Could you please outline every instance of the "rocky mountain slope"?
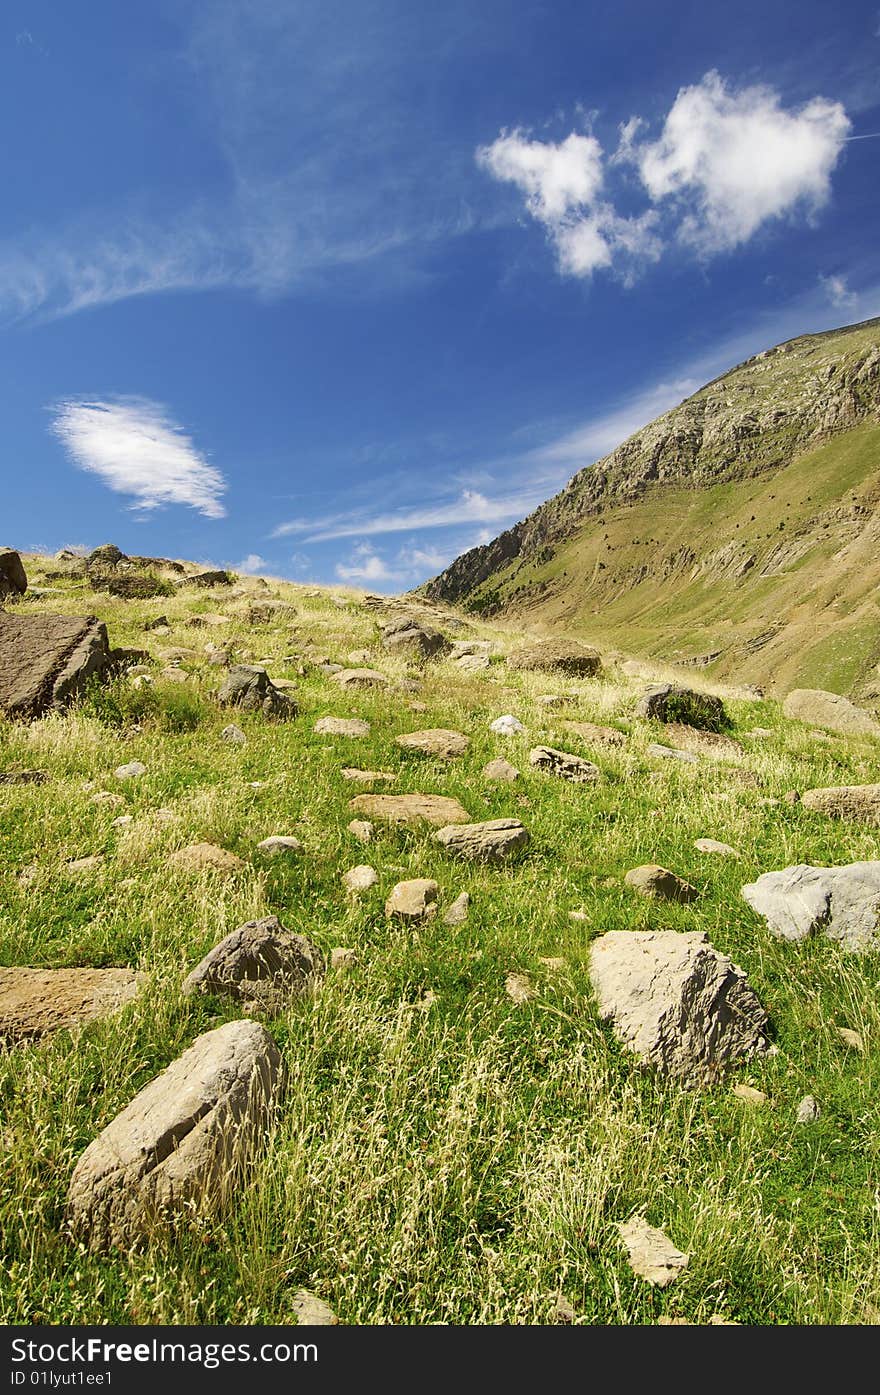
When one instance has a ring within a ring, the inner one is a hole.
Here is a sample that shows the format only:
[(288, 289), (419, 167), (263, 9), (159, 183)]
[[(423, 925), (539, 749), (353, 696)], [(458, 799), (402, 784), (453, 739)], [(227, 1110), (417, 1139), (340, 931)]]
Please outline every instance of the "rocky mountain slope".
[(424, 596), (489, 616), (525, 615), (537, 629), (566, 629), (648, 658), (707, 667), (714, 676), (736, 676), (779, 690), (812, 685), (872, 698), (880, 694), (876, 664), (880, 657), (880, 634), (875, 597), (880, 578), (877, 546), (880, 487), (880, 319), (828, 333), (801, 337), (760, 354), (712, 382), (571, 479), (565, 489), (495, 541), (464, 554), (421, 589)]

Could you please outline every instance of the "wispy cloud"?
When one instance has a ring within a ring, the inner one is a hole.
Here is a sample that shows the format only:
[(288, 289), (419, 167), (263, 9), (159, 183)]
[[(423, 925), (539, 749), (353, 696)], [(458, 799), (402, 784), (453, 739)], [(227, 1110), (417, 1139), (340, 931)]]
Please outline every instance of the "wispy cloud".
[(355, 517), (350, 513), (332, 515), (316, 520), (297, 519), (281, 524), (273, 531), (272, 536), (304, 535), (303, 541), (309, 543), (326, 541), (346, 537), (421, 531), (483, 521), (497, 523), (520, 517), (540, 500), (540, 490), (532, 489), (491, 498), (475, 490), (465, 489), (453, 500), (434, 504), (428, 507), (405, 508), (393, 513)]
[(371, 544), (364, 542), (355, 547), (351, 558), (346, 562), (336, 564), (335, 571), (338, 578), (347, 581), (362, 581), (374, 583), (385, 582), (398, 582), (405, 579), (404, 573), (390, 569), (380, 554), (376, 552)]
[(130, 397), (112, 400), (66, 400), (55, 407), (51, 430), (60, 439), (74, 463), (82, 470), (95, 474), (113, 491), (132, 496), (136, 509), (151, 510), (170, 504), (186, 504), (211, 519), (226, 515), (221, 499), (226, 487), (223, 475), (200, 454), (183, 428), (172, 420), (163, 406), (143, 398)]
[(833, 306), (849, 310), (853, 309), (857, 306), (859, 299), (858, 294), (849, 288), (846, 277), (839, 275), (831, 275), (827, 276), (820, 274), (819, 281), (828, 299)]

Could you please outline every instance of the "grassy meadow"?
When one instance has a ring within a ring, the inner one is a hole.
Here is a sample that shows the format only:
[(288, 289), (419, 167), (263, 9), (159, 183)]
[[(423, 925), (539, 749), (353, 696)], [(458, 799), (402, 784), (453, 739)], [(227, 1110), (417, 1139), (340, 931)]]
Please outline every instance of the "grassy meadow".
[[(815, 732), (783, 718), (776, 702), (725, 698), (742, 754), (685, 764), (647, 754), (664, 729), (631, 717), (641, 682), (611, 663), (601, 681), (509, 670), (503, 658), (524, 636), (471, 618), (442, 625), (453, 638), (492, 638), (498, 651), (485, 673), (462, 674), (448, 658), (420, 668), (382, 653), (375, 611), (356, 593), (238, 579), (237, 586), (141, 601), (114, 600), (71, 578), (22, 608), (99, 615), (115, 644), (148, 648), (158, 661), (151, 686), (120, 678), (65, 713), (27, 724), (0, 721), (0, 770), (36, 766), (50, 773), (46, 784), (0, 787), (0, 965), (135, 967), (148, 975), (143, 993), (117, 1015), (0, 1055), (0, 1320), (8, 1323), (269, 1324), (295, 1321), (290, 1301), (300, 1287), (319, 1294), (346, 1324), (547, 1324), (563, 1297), (581, 1324), (650, 1324), (668, 1318), (760, 1324), (862, 1324), (880, 1321), (880, 970), (877, 956), (848, 954), (821, 937), (798, 945), (775, 940), (739, 894), (761, 872), (800, 862), (837, 864), (878, 857), (875, 829), (830, 821), (784, 799), (789, 790), (880, 779), (876, 742)], [(94, 1255), (65, 1238), (62, 1215), (71, 1171), (84, 1148), (130, 1099), (203, 1031), (239, 1014), (228, 999), (182, 997), (181, 980), (215, 942), (245, 920), (272, 913), (322, 947), (355, 949), (357, 965), (328, 971), (321, 989), (267, 1024), (286, 1057), (289, 1091), (265, 1152), (223, 1216), (193, 1216), (178, 1234), (129, 1253)], [(597, 1018), (588, 975), (590, 941), (610, 929), (701, 929), (743, 968), (769, 1013), (776, 1054), (750, 1062), (710, 1089), (692, 1093), (643, 1071)], [(455, 795), (475, 820), (516, 815), (532, 833), (525, 856), (501, 868), (456, 862), (422, 830), (382, 827), (366, 846), (349, 833), (349, 798), (368, 789)], [(266, 661), (271, 676), (296, 680), (297, 719), (275, 723), (219, 707), (212, 696), (225, 670), (207, 665), (205, 644), (231, 644), (234, 660)], [(638, 1210), (692, 1258), (684, 1275), (662, 1292), (632, 1275), (615, 1225)], [(415, 927), (385, 921), (384, 900), (399, 879), (433, 876), (442, 888), (439, 915)], [(658, 861), (697, 886), (701, 898), (689, 907), (644, 901), (622, 883), (628, 868)], [(601, 767), (601, 783), (582, 787), (529, 768), (527, 751), (540, 742), (585, 755)], [(394, 683), (388, 690), (342, 691), (316, 664), (362, 650)], [(467, 733), (468, 753), (445, 763), (401, 751), (394, 736), (435, 725)], [(234, 875), (171, 869), (170, 852), (202, 840), (236, 852), (246, 865)], [(562, 726), (566, 719), (607, 723), (628, 736), (623, 747), (589, 746)], [(312, 732), (321, 715), (366, 717), (372, 733), (354, 740)], [(342, 873), (360, 862), (376, 867), (379, 885), (355, 900), (342, 888)], [(264, 860), (255, 845), (271, 834), (294, 834), (304, 846), (297, 856)], [(355, 786), (341, 776), (343, 766), (398, 772), (395, 785)], [(247, 606), (267, 598), (286, 600), (295, 611), (254, 627)], [(481, 768), (503, 754), (523, 772), (515, 785), (490, 784)], [(442, 914), (462, 890), (472, 897), (467, 923), (447, 927)], [(510, 711), (527, 727), (520, 737), (493, 736), (489, 721)], [(184, 648), (185, 683), (161, 676), (164, 651)], [(528, 974), (534, 995), (517, 1004), (505, 989), (509, 973)], [(738, 860), (696, 851), (701, 836), (732, 844)], [(757, 1107), (731, 1094), (736, 1081), (764, 1090), (769, 1102)], [(798, 1125), (796, 1109), (806, 1093), (820, 1102), (820, 1118)], [(135, 759), (148, 767), (140, 779), (118, 781), (113, 769)], [(247, 733), (247, 746), (229, 746), (219, 733), (232, 720)], [(166, 614), (171, 634), (144, 633), (144, 621)], [(28, 559), (29, 579), (38, 586), (50, 560)], [(837, 1028), (860, 1032), (864, 1053), (846, 1045)], [(79, 872), (68, 863), (98, 854), (99, 864)], [(552, 709), (535, 700), (550, 692), (565, 700)], [(121, 802), (92, 802), (98, 791), (118, 793)], [(228, 624), (189, 624), (220, 612)]]

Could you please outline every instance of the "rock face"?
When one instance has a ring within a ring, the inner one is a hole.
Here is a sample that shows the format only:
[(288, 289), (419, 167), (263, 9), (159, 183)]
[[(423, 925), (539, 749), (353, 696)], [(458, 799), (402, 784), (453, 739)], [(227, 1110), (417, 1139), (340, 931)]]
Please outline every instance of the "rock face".
[(291, 996), (305, 991), (325, 974), (325, 961), (320, 949), (304, 935), (297, 934), (284, 927), (275, 915), (244, 923), (220, 941), (189, 974), (183, 985), (183, 993), (207, 992), (229, 996), (250, 1011), (268, 1012), (279, 1011)]
[(798, 689), (789, 693), (783, 701), (783, 711), (786, 716), (823, 728), (848, 734), (880, 737), (880, 724), (870, 713), (854, 705), (847, 698), (822, 690)]
[(804, 791), (801, 800), (804, 807), (827, 816), (847, 821), (860, 822), (873, 826), (880, 826), (880, 784), (854, 786), (825, 787)]
[(230, 669), (218, 693), (218, 700), (221, 704), (239, 707), (245, 710), (262, 712), (266, 718), (290, 719), (297, 715), (297, 706), (293, 700), (274, 686), (265, 670), (256, 666), (238, 665)]
[(424, 822), (438, 826), (456, 823), (466, 825), (471, 817), (456, 799), (443, 796), (414, 793), (403, 795), (367, 794), (357, 796), (349, 801), (349, 807), (354, 811), (387, 822), (398, 824), (408, 824)]
[(447, 729), (427, 729), (397, 736), (394, 743), (404, 750), (426, 755), (441, 759), (450, 759), (462, 755), (469, 748), (470, 740), (466, 735)]
[(136, 1096), (83, 1153), (74, 1169), (68, 1193), (67, 1218), (71, 1232), (95, 1250), (128, 1246), (170, 1226), (181, 1213), (214, 1211), (227, 1202), (254, 1155), (271, 1119), (272, 1107), (282, 1082), (282, 1062), (274, 1041), (259, 1023), (247, 1019), (230, 1022), (198, 1037), (193, 1045)]
[(0, 603), (10, 597), (15, 598), (24, 594), (27, 589), (27, 576), (18, 551), (6, 548), (0, 548)]
[(465, 823), (441, 828), (433, 837), (452, 854), (471, 861), (495, 862), (503, 861), (519, 853), (531, 841), (528, 831), (518, 819), (508, 818), (475, 823)]
[(439, 889), (437, 882), (431, 879), (419, 878), (397, 883), (393, 888), (385, 903), (385, 914), (387, 918), (398, 918), (406, 920), (422, 920), (430, 918), (436, 914)]
[(62, 969), (0, 968), (0, 1041), (10, 1044), (39, 1038), (63, 1028), (71, 1029), (91, 1020), (115, 1012), (136, 996), (144, 981), (144, 976), (128, 968), (76, 968)]
[(722, 1069), (767, 1048), (765, 1011), (739, 968), (712, 947), (705, 932), (613, 931), (597, 939), (591, 948), (590, 971), (601, 1017), (613, 1024), (616, 1037), (647, 1064), (691, 1087), (710, 1082)]
[(382, 630), (382, 643), (385, 650), (392, 653), (400, 653), (421, 660), (439, 657), (450, 650), (450, 644), (440, 632), (411, 618), (400, 618), (384, 626)]
[(321, 717), (315, 724), (314, 731), (318, 734), (333, 735), (351, 738), (360, 738), (370, 735), (370, 723), (364, 720), (355, 718), (342, 718), (330, 716)]
[(723, 701), (716, 696), (672, 684), (661, 684), (647, 690), (640, 699), (635, 710), (635, 715), (640, 718), (657, 720), (664, 723), (674, 723), (712, 730), (724, 724), (726, 717)]
[(774, 936), (798, 942), (819, 932), (851, 951), (863, 951), (880, 948), (877, 917), (880, 910), (880, 862), (860, 862), (844, 866), (825, 868), (801, 864), (765, 874), (742, 888), (742, 896), (763, 919)]
[(651, 899), (671, 901), (687, 904), (695, 901), (699, 895), (695, 888), (672, 872), (656, 864), (646, 864), (627, 872), (624, 879), (626, 883), (640, 894)]
[(529, 756), (529, 764), (576, 783), (594, 783), (600, 779), (601, 772), (595, 764), (581, 757), (546, 746), (538, 746), (531, 750)]
[(0, 611), (0, 710), (11, 717), (36, 718), (50, 709), (64, 706), (80, 693), (91, 676), (102, 674), (109, 665), (109, 648), (106, 627), (93, 617), (46, 615), (25, 615)]
[(599, 675), (602, 671), (601, 657), (597, 650), (574, 640), (553, 639), (519, 649), (509, 656), (508, 663), (511, 668), (518, 670), (560, 671), (575, 676), (591, 677)]

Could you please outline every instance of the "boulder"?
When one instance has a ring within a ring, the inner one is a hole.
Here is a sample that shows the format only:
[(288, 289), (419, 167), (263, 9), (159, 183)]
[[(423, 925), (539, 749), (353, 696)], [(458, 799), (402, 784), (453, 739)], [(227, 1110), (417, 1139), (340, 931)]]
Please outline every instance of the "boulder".
[(93, 617), (19, 614), (0, 610), (0, 711), (11, 717), (36, 718), (51, 709), (65, 706), (79, 695), (93, 675), (102, 675), (109, 666), (109, 646), (105, 626)]
[(274, 915), (244, 923), (226, 936), (210, 950), (183, 982), (183, 993), (206, 992), (230, 997), (244, 1006), (247, 1011), (279, 1012), (290, 997), (305, 992), (325, 974), (325, 961), (320, 949), (305, 936), (288, 930)]
[(767, 1015), (743, 973), (729, 958), (714, 949), (704, 932), (652, 931), (611, 931), (597, 939), (591, 947), (590, 972), (601, 1018), (611, 1022), (619, 1040), (649, 1065), (691, 1087), (712, 1081), (722, 1069), (767, 1049)]
[(805, 791), (800, 798), (804, 808), (846, 821), (859, 822), (875, 827), (880, 826), (880, 783), (854, 786), (822, 787)]
[(456, 799), (443, 796), (412, 793), (403, 795), (371, 794), (358, 795), (349, 801), (349, 806), (355, 813), (363, 813), (369, 817), (396, 824), (410, 824), (425, 822), (438, 826), (457, 823), (467, 826), (470, 816)]
[(788, 717), (822, 728), (847, 734), (880, 737), (880, 723), (868, 712), (852, 703), (845, 697), (822, 690), (795, 689), (786, 696), (782, 705), (784, 714)]
[(449, 651), (449, 643), (440, 632), (412, 619), (401, 618), (384, 626), (382, 632), (382, 644), (384, 649), (391, 653), (399, 653), (421, 660), (438, 657)]
[(106, 544), (93, 549), (86, 558), (86, 568), (114, 568), (121, 562), (125, 562), (129, 560), (126, 556), (115, 544)]
[(520, 778), (520, 772), (517, 768), (504, 758), (496, 758), (486, 764), (482, 772), (485, 778), (494, 781), (511, 783)]
[(623, 747), (626, 743), (626, 737), (624, 733), (616, 729), (587, 722), (571, 721), (567, 720), (562, 723), (564, 729), (574, 734), (589, 744), (598, 744), (613, 747)]
[(452, 854), (467, 860), (489, 862), (499, 862), (519, 853), (530, 841), (529, 832), (518, 819), (505, 818), (482, 822), (457, 824), (441, 828), (432, 838)]
[(356, 738), (367, 737), (370, 733), (370, 723), (364, 720), (355, 718), (342, 718), (330, 716), (326, 716), (319, 719), (315, 724), (313, 729), (315, 733), (320, 734)]
[(232, 585), (232, 578), (226, 570), (214, 569), (190, 575), (184, 578), (180, 585), (208, 588), (220, 585), (227, 586)]
[(395, 744), (405, 751), (418, 753), (440, 759), (450, 759), (461, 755), (469, 748), (470, 740), (466, 735), (447, 729), (428, 729), (401, 735), (395, 738)]
[(651, 899), (671, 901), (687, 904), (696, 900), (699, 894), (695, 888), (672, 872), (656, 864), (646, 864), (630, 870), (625, 875), (625, 883), (642, 895)]
[(104, 592), (125, 600), (138, 600), (149, 599), (168, 594), (173, 588), (159, 577), (91, 569), (89, 573), (89, 581), (93, 590)]
[(354, 688), (387, 687), (390, 681), (383, 673), (367, 668), (355, 668), (351, 669), (339, 668), (333, 665), (323, 665), (323, 669), (333, 669), (331, 676), (333, 681), (343, 688)]
[(878, 912), (880, 908), (880, 861), (867, 861), (836, 867), (817, 867), (801, 864), (765, 874), (742, 888), (742, 897), (765, 921), (771, 932), (778, 937), (797, 942), (819, 932), (831, 939), (839, 942), (844, 949), (859, 952), (880, 948), (878, 929)]
[(443, 917), (443, 924), (451, 927), (466, 923), (468, 918), (470, 902), (469, 892), (462, 892), (449, 906)]
[(539, 746), (532, 749), (529, 754), (529, 763), (533, 766), (575, 783), (594, 783), (600, 779), (601, 773), (597, 766), (584, 758), (546, 746)]
[(131, 1247), (159, 1231), (172, 1228), (179, 1217), (216, 1211), (228, 1202), (254, 1157), (267, 1130), (282, 1083), (282, 1061), (275, 1043), (261, 1024), (245, 1019), (233, 1021), (199, 1036), (188, 1050), (134, 1097), (132, 1101), (85, 1150), (74, 1169), (67, 1197), (67, 1222), (72, 1235), (94, 1250)]
[(263, 668), (246, 665), (236, 665), (230, 669), (218, 693), (218, 701), (223, 705), (237, 706), (245, 710), (262, 712), (265, 717), (276, 719), (290, 719), (296, 716), (298, 709), (294, 700), (276, 688)]
[(650, 688), (640, 697), (634, 714), (641, 719), (686, 725), (715, 731), (726, 722), (726, 714), (722, 700), (715, 696), (688, 688), (667, 683)]
[(0, 968), (0, 1042), (10, 1044), (37, 1039), (64, 1028), (73, 1029), (87, 1022), (112, 1013), (134, 999), (145, 981), (145, 976), (127, 968), (76, 968), (54, 969), (28, 968)]
[(508, 665), (515, 670), (531, 670), (560, 671), (571, 675), (587, 677), (598, 676), (602, 671), (601, 657), (596, 649), (574, 640), (556, 639), (535, 644), (519, 649), (509, 656)]
[(19, 553), (12, 549), (0, 548), (0, 603), (9, 598), (16, 598), (25, 594), (28, 584), (25, 569)]
[(431, 918), (436, 914), (439, 889), (437, 882), (430, 879), (418, 878), (397, 883), (393, 888), (385, 903), (385, 914), (387, 918), (398, 918), (406, 920), (423, 920)]

